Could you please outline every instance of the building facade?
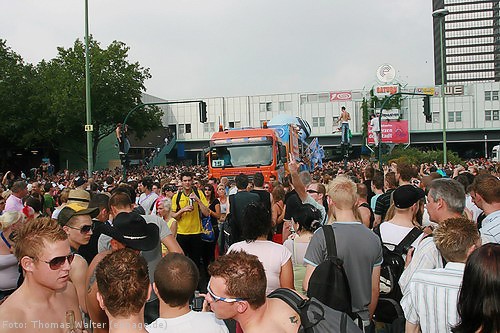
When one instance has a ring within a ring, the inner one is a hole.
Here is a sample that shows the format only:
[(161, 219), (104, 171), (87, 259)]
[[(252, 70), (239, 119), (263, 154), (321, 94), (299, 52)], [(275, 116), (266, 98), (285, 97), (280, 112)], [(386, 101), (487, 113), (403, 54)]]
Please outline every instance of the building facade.
[(433, 11), (444, 8), (448, 10), (449, 14), (443, 18), (436, 17), (433, 19), (434, 33), (435, 84), (440, 86), (442, 81), (441, 46), (441, 19), (444, 19), (444, 38), (443, 47), (445, 54), (445, 69), (444, 73), (445, 79), (445, 84), (457, 84), (469, 82), (491, 82), (500, 81), (500, 23), (499, 0), (433, 0)]
[[(337, 149), (340, 145), (340, 134), (337, 130), (337, 123), (341, 107), (345, 106), (351, 116), (350, 128), (353, 135), (351, 143), (358, 151), (365, 143), (366, 135), (363, 131), (363, 98), (370, 100), (371, 90), (354, 90), (350, 91), (330, 91), (227, 97), (194, 98), (207, 102), (207, 123), (201, 123), (198, 103), (175, 104), (171, 104), (162, 106), (164, 113), (162, 120), (164, 127), (175, 133), (176, 139), (183, 151), (181, 155), (191, 159), (196, 154), (201, 155), (203, 150), (208, 147), (208, 142), (213, 132), (217, 131), (220, 125), (225, 128), (260, 127), (263, 123), (283, 114), (298, 116), (309, 122), (312, 130), (311, 136), (319, 138), (319, 142), (326, 150)], [(447, 139), (449, 149), (456, 151), (468, 149), (478, 152), (483, 156), (486, 148), (486, 152), (500, 141), (500, 82), (460, 84), (444, 86), (447, 118)], [(441, 87), (433, 86), (406, 87), (399, 92), (433, 94), (430, 100), (432, 116), (432, 122), (426, 122), (423, 112), (423, 100), (421, 96), (402, 95), (400, 109), (396, 110), (397, 118), (408, 122), (409, 144), (413, 145), (439, 148), (442, 141)], [(144, 103), (164, 101), (163, 99), (145, 94), (142, 99)]]

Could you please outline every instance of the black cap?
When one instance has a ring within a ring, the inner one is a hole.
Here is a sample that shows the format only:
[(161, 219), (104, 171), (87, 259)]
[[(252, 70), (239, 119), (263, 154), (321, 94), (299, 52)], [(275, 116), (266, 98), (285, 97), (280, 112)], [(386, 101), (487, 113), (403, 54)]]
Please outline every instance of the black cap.
[(157, 225), (153, 223), (147, 223), (143, 217), (135, 212), (121, 212), (113, 219), (113, 226), (106, 223), (103, 229), (103, 233), (120, 242), (130, 248), (143, 251), (153, 250), (159, 243), (159, 229)]
[(408, 208), (415, 204), (421, 199), (425, 197), (425, 193), (423, 190), (412, 185), (402, 185), (397, 188), (393, 193), (393, 200), (395, 207), (402, 209)]

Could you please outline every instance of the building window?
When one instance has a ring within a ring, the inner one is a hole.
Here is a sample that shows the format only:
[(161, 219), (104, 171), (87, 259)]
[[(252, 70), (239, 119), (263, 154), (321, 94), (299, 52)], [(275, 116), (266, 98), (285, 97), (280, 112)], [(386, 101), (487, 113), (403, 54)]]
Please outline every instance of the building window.
[(492, 91), (492, 100), (499, 100), (499, 92), (497, 91)]
[(485, 93), (485, 101), (490, 101), (491, 99), (491, 91), (487, 91), (483, 92)]
[(263, 102), (259, 103), (259, 111), (261, 112), (272, 111), (272, 102)]
[(325, 125), (325, 117), (313, 117), (313, 127), (324, 127)]
[(179, 124), (178, 130), (179, 134), (180, 136), (180, 134), (184, 134), (185, 132), (185, 125), (183, 124)]
[(241, 127), (240, 122), (241, 121), (230, 121), (229, 123), (228, 121), (229, 128), (239, 128)]
[(330, 97), (329, 93), (321, 93), (323, 94), (319, 94), (319, 102), (322, 103), (330, 102)]
[(495, 120), (499, 120), (499, 112), (500, 114), (499, 110), (493, 110), (492, 114), (493, 114), (492, 118), (495, 122)]
[(292, 102), (290, 101), (283, 101), (279, 102), (279, 111), (291, 111)]
[(492, 117), (492, 111), (490, 110), (485, 110), (485, 121), (491, 121)]
[(451, 111), (449, 112), (448, 113), (448, 122), (462, 122), (462, 111)]
[(185, 124), (185, 132), (186, 134), (191, 133), (191, 124)]
[(440, 113), (438, 112), (433, 112), (432, 115), (432, 123), (439, 123), (440, 121)]
[(213, 122), (207, 122), (203, 124), (203, 131), (206, 133), (215, 132), (215, 123)]

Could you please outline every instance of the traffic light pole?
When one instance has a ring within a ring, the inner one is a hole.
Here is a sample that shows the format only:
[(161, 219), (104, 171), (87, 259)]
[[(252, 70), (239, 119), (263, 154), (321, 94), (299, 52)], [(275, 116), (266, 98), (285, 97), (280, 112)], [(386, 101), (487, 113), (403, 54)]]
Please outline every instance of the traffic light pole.
[[(139, 104), (130, 110), (127, 114), (124, 120), (121, 128), (121, 132), (122, 138), (125, 138), (125, 133), (126, 123), (129, 118), (133, 112), (137, 110), (146, 106), (157, 105), (182, 104), (191, 103), (199, 103), (200, 113), (200, 122), (206, 122), (206, 102), (199, 100), (191, 100), (189, 101), (183, 101), (161, 102), (143, 103)], [(123, 163), (123, 176), (122, 181), (126, 182), (127, 168), (127, 163)], [(127, 160), (128, 151), (123, 156), (124, 160)]]
[(400, 92), (391, 95), (386, 98), (382, 104), (380, 110), (379, 117), (380, 139), (378, 143), (378, 152), (379, 170), (382, 170), (382, 153), (381, 149), (383, 141), (382, 124), (382, 114), (385, 106), (393, 97), (402, 95), (423, 96), (433, 96), (431, 95), (420, 93), (414, 93)]

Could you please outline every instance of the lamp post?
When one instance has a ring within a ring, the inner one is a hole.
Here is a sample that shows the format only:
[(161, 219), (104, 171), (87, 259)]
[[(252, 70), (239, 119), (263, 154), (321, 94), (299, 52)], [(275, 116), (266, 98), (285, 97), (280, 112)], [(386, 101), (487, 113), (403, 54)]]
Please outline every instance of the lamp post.
[(86, 124), (85, 128), (87, 141), (87, 151), (88, 173), (88, 177), (92, 177), (93, 165), (93, 152), (92, 154), (93, 146), (92, 133), (93, 131), (91, 119), (91, 106), (90, 83), (89, 53), (89, 45), (88, 22), (88, 0), (85, 0), (85, 70), (86, 92)]
[(442, 118), (443, 154), (443, 166), (447, 164), (447, 152), (446, 129), (446, 122), (445, 97), (444, 91), (445, 79), (445, 61), (444, 38), (444, 28), (445, 16), (449, 14), (449, 10), (443, 8), (436, 10), (432, 13), (433, 18), (439, 18), (440, 39), (441, 65), (441, 87), (442, 109)]

